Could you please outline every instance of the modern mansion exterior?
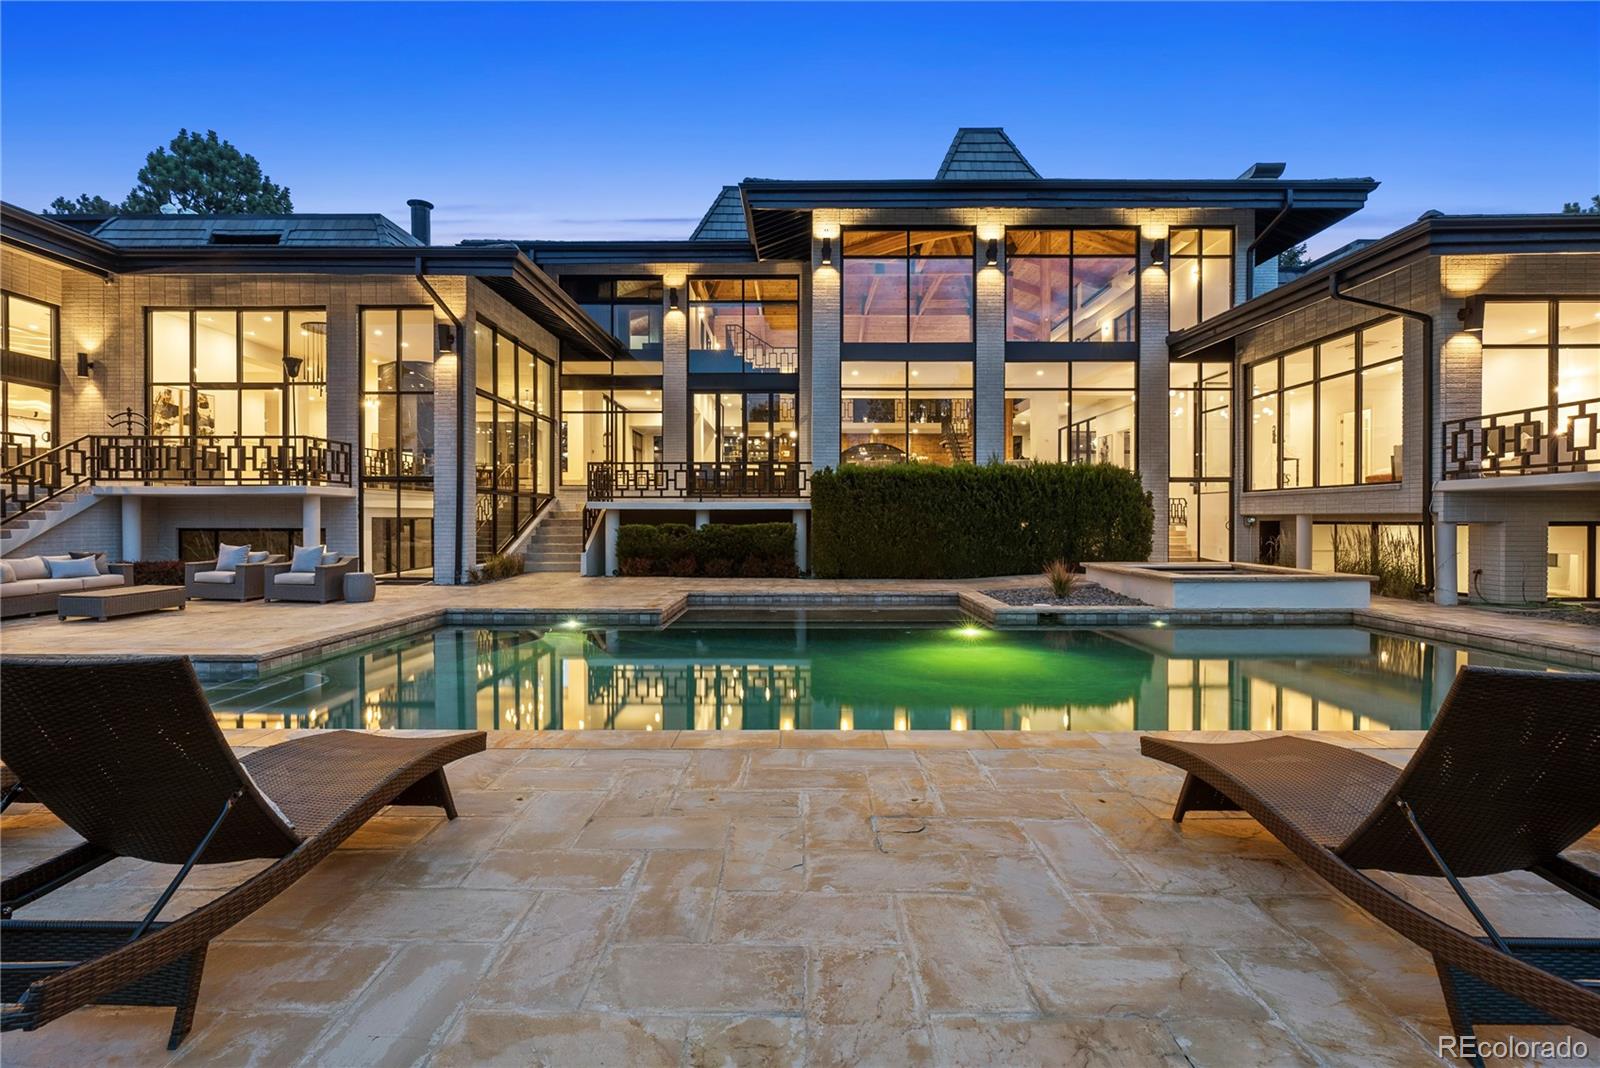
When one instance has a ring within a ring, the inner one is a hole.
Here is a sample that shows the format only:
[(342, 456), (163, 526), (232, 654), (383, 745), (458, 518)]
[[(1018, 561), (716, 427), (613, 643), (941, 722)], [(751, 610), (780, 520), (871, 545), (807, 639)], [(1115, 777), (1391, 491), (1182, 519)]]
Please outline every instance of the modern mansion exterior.
[(382, 576), (455, 583), (495, 552), (609, 574), (617, 525), (641, 517), (701, 523), (795, 518), (803, 560), (810, 472), (849, 463), (1108, 462), (1137, 471), (1156, 504), (1155, 559), (1278, 560), (1329, 569), (1350, 539), (1411, 538), (1421, 581), (1442, 601), (1595, 597), (1600, 482), (1600, 215), (1429, 216), (1379, 241), (1358, 243), (1280, 284), (1277, 254), (1360, 210), (1373, 179), (1284, 179), (1282, 164), (1257, 164), (1237, 178), (1193, 180), (1042, 179), (1000, 129), (961, 129), (932, 180), (747, 181), (723, 189), (689, 240), (430, 243), (428, 205), (415, 200), (410, 232), (374, 215), (47, 217), (4, 206), (1, 258), (6, 515), (0, 553), (100, 550), (120, 559), (203, 558), (221, 540), (324, 541)]

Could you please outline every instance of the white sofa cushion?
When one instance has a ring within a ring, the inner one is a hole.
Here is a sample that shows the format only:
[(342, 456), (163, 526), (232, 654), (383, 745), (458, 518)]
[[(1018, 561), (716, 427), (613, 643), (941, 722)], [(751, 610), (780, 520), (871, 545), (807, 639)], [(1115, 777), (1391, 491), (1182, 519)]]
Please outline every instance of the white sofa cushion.
[(194, 580), (199, 583), (230, 585), (235, 581), (236, 575), (235, 571), (213, 570), (198, 572), (194, 576)]
[(99, 574), (82, 580), (81, 588), (88, 589), (119, 587), (124, 584), (123, 576), (111, 574)]
[(327, 548), (323, 545), (319, 545), (301, 547), (295, 550), (292, 558), (291, 573), (314, 573), (316, 567), (323, 563)]
[(291, 571), (277, 575), (273, 582), (278, 585), (286, 585), (309, 586), (315, 584), (317, 577), (314, 571), (300, 572)]
[(223, 572), (231, 572), (247, 560), (251, 549), (248, 545), (238, 546), (222, 543), (219, 547), (215, 570)]
[(49, 569), (43, 558), (39, 556), (14, 558), (9, 561), (16, 580), (24, 580), (47, 579), (49, 575)]
[(26, 579), (0, 584), (0, 597), (19, 597), (44, 592), (40, 587), (53, 580), (43, 579)]

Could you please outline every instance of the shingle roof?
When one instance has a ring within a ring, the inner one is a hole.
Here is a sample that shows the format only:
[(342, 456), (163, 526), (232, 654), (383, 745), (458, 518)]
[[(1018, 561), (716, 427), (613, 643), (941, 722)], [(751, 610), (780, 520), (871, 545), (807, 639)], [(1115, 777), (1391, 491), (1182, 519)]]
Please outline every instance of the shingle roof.
[(302, 214), (280, 215), (120, 215), (112, 217), (93, 231), (95, 237), (117, 246), (135, 248), (193, 247), (227, 243), (272, 243), (284, 246), (391, 247), (420, 245), (413, 236), (381, 214)]
[(736, 185), (725, 185), (691, 234), (690, 240), (699, 241), (730, 240), (747, 240), (748, 236), (740, 188)]
[(936, 179), (974, 180), (995, 179), (1040, 179), (1040, 175), (1021, 153), (1001, 127), (988, 128), (959, 128), (936, 175)]

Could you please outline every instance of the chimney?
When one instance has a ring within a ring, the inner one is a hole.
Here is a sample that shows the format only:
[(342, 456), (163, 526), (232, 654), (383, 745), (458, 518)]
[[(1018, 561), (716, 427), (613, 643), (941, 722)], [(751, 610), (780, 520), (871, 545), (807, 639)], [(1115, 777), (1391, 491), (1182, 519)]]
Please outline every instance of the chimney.
[(411, 199), (406, 202), (411, 210), (410, 233), (423, 245), (431, 245), (431, 211), (435, 205), (425, 200), (419, 199)]

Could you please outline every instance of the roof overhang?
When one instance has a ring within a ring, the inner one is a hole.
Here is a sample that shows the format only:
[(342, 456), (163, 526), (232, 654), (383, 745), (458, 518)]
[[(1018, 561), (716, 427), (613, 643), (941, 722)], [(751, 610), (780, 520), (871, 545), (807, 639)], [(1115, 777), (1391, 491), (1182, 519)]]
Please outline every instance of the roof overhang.
[(755, 248), (746, 240), (691, 240), (657, 241), (540, 241), (518, 242), (519, 247), (537, 264), (553, 266), (599, 264), (695, 263), (755, 262)]
[(0, 244), (28, 252), (63, 266), (105, 277), (115, 272), (118, 249), (89, 235), (81, 230), (0, 201)]
[(898, 210), (972, 208), (1211, 208), (1253, 211), (1258, 234), (1282, 212), (1283, 216), (1269, 236), (1255, 247), (1256, 263), (1264, 261), (1358, 211), (1378, 183), (1371, 178), (1293, 181), (1253, 179), (1199, 180), (1112, 180), (1070, 179), (850, 181), (797, 182), (748, 179), (740, 186), (744, 198), (748, 230), (759, 258), (802, 259), (809, 258), (813, 211), (824, 208)]
[(1235, 338), (1319, 301), (1332, 299), (1330, 290), (1335, 278), (1344, 290), (1380, 278), (1427, 256), (1600, 252), (1600, 216), (1589, 214), (1547, 214), (1541, 215), (1427, 216), (1363, 248), (1191, 328), (1168, 335), (1169, 353), (1176, 357), (1231, 356)]

